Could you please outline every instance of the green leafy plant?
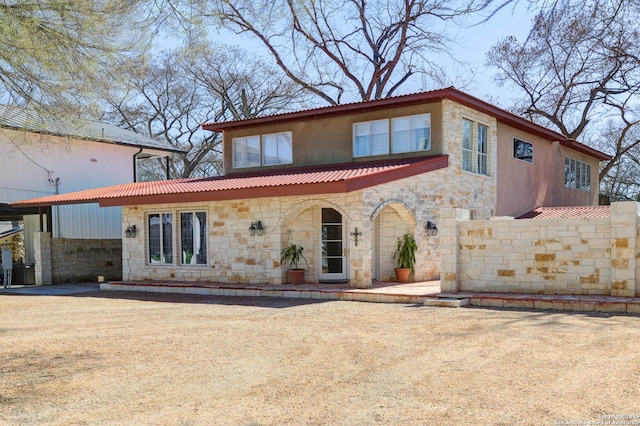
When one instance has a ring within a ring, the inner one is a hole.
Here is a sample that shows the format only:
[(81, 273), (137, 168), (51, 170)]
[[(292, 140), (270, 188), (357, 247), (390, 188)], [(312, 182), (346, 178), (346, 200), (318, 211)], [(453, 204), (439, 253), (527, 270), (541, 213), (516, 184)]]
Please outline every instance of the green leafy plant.
[(289, 263), (289, 269), (299, 269), (298, 266), (299, 260), (304, 259), (305, 263), (307, 260), (304, 256), (303, 252), (304, 248), (302, 246), (294, 244), (290, 244), (289, 246), (281, 251), (281, 264)]
[(418, 249), (417, 244), (412, 235), (406, 232), (402, 237), (398, 238), (396, 245), (396, 250), (393, 256), (397, 261), (398, 268), (403, 268), (410, 269), (412, 276), (414, 273), (414, 268), (416, 261), (415, 253)]

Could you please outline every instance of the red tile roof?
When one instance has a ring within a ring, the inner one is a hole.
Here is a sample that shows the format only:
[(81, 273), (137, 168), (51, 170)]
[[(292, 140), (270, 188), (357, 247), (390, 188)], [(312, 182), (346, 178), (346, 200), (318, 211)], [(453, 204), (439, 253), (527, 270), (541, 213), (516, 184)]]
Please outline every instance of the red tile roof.
[(610, 217), (610, 206), (573, 206), (571, 207), (539, 207), (517, 218), (518, 219), (547, 219), (570, 218), (581, 218), (604, 217)]
[(44, 206), (64, 204), (98, 203), (102, 206), (113, 206), (208, 201), (332, 193), (345, 193), (447, 167), (448, 163), (448, 156), (430, 156), (341, 164), (335, 165), (282, 169), (249, 173), (240, 173), (219, 177), (191, 178), (175, 180), (131, 183), (13, 202), (12, 206)]
[(399, 96), (311, 109), (246, 119), (215, 123), (205, 123), (201, 126), (206, 130), (215, 131), (232, 130), (285, 122), (298, 121), (378, 110), (435, 102), (448, 99), (495, 117), (498, 121), (515, 128), (540, 137), (549, 141), (557, 141), (562, 145), (600, 160), (610, 160), (611, 156), (574, 140), (566, 137), (559, 133), (542, 126), (454, 88), (450, 87), (442, 89)]

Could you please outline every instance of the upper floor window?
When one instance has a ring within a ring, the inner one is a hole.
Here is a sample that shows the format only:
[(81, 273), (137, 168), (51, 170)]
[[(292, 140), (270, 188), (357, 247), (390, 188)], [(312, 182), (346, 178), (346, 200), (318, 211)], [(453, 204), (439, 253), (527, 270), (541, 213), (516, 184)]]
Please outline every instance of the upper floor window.
[(173, 213), (148, 214), (148, 240), (149, 256), (148, 261), (152, 264), (173, 264)]
[(262, 136), (263, 148), (263, 165), (288, 164), (292, 163), (292, 132), (284, 132), (282, 133), (270, 134)]
[(489, 175), (488, 164), (488, 127), (477, 123), (477, 173), (485, 175)]
[(591, 190), (591, 165), (580, 161), (570, 157), (565, 157), (564, 179), (565, 187), (590, 192)]
[(353, 133), (354, 131), (354, 145), (353, 149), (355, 157), (389, 154), (389, 139), (388, 120), (381, 120), (358, 123), (354, 124)]
[(281, 132), (272, 134), (251, 136), (234, 138), (232, 142), (233, 156), (233, 168), (257, 167), (264, 165), (288, 164), (292, 163), (292, 132)]
[(206, 212), (180, 212), (180, 225), (181, 261), (182, 264), (207, 264), (207, 243), (206, 220)]
[(353, 153), (354, 157), (382, 155), (393, 153), (424, 151), (431, 149), (430, 114), (421, 114), (421, 115), (393, 118), (391, 121), (387, 119), (357, 123), (353, 124)]
[(396, 118), (392, 119), (393, 151), (395, 153), (416, 151), (427, 150), (431, 150), (430, 127), (430, 114), (422, 114), (413, 116)]
[(533, 146), (531, 143), (520, 140), (521, 139), (514, 138), (513, 149), (513, 158), (521, 160), (531, 163), (533, 162)]
[(233, 168), (253, 167), (260, 166), (260, 136), (246, 136), (248, 137), (233, 138)]
[(489, 175), (488, 158), (488, 127), (463, 118), (462, 123), (462, 170), (485, 175)]

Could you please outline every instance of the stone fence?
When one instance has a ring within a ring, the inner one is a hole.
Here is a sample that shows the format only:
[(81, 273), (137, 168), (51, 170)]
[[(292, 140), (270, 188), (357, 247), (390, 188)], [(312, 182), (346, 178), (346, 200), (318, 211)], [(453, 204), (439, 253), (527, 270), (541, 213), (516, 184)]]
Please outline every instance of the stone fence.
[(122, 280), (122, 241), (118, 239), (83, 239), (51, 238), (49, 233), (42, 232), (34, 234), (35, 273), (37, 285), (45, 285), (54, 283), (96, 281), (98, 276), (104, 276), (106, 280)]
[(463, 209), (443, 209), (440, 220), (441, 266), (441, 283), (443, 292), (484, 292), (548, 294), (603, 295), (630, 297), (640, 296), (640, 286), (636, 283), (640, 277), (640, 240), (638, 236), (640, 209), (640, 204), (635, 202), (612, 203), (610, 217), (546, 219), (532, 219), (494, 218), (490, 220), (476, 221), (470, 220), (470, 211)]

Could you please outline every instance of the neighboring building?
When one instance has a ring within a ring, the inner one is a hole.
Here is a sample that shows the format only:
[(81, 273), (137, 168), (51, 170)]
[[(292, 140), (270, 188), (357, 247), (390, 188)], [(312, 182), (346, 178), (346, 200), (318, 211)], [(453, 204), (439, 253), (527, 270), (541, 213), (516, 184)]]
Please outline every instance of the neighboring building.
[[(440, 244), (437, 229), (441, 209), (459, 207), (471, 210), (475, 218), (484, 219), (493, 216), (519, 216), (539, 206), (594, 205), (598, 199), (598, 164), (609, 156), (450, 87), (436, 91), (229, 122), (204, 124), (204, 129), (223, 132), (225, 176), (123, 185), (25, 201), (15, 204), (21, 208), (69, 203), (97, 202), (102, 206), (123, 206), (123, 227), (137, 226), (137, 236), (123, 239), (123, 275), (125, 280), (155, 279), (279, 284), (286, 279), (279, 252), (291, 242), (305, 246), (307, 281), (349, 281), (352, 287), (369, 287), (373, 280), (387, 281), (393, 278), (395, 240), (407, 231), (414, 235), (419, 245), (416, 280), (437, 279), (440, 273)], [(259, 227), (263, 232), (249, 232)]]
[(95, 205), (62, 205), (51, 208), (13, 208), (8, 203), (22, 199), (70, 192), (136, 181), (136, 163), (138, 158), (165, 157), (176, 151), (172, 147), (139, 134), (107, 124), (88, 120), (63, 120), (45, 116), (32, 110), (11, 106), (0, 106), (0, 222), (10, 223), (23, 220), (25, 235), (25, 251), (20, 263), (28, 268), (36, 263), (32, 241), (33, 233), (43, 230), (50, 232), (54, 238), (89, 240), (112, 240), (117, 247), (121, 245), (122, 212), (120, 207), (103, 209)]

